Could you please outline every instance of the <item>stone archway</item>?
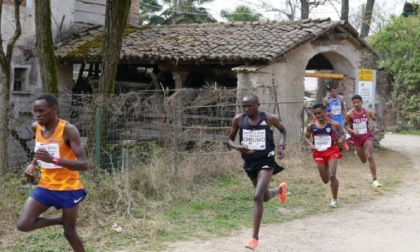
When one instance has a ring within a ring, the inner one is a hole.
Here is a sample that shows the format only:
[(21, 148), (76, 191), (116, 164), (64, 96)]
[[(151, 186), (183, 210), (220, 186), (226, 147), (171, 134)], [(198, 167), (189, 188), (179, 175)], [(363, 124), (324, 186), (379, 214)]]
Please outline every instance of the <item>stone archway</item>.
[(261, 110), (279, 115), (288, 132), (288, 142), (296, 142), (302, 139), (302, 113), (304, 102), (304, 76), (308, 64), (313, 57), (320, 54), (328, 60), (336, 72), (346, 75), (349, 83), (349, 89), (353, 94), (354, 86), (355, 71), (360, 64), (362, 57), (362, 52), (357, 47), (347, 40), (329, 40), (325, 38), (316, 40), (311, 43), (306, 43), (295, 49), (288, 54), (269, 65), (251, 68), (243, 68), (237, 70), (238, 82), (238, 95), (241, 93), (252, 91), (260, 96)]

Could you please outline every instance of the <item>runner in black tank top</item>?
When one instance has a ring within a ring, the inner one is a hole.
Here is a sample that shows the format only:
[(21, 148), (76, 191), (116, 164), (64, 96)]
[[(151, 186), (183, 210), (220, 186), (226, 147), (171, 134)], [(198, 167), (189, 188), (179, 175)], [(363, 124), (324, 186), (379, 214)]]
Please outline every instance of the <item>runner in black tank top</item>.
[(239, 130), (240, 141), (241, 145), (245, 146), (248, 148), (255, 150), (251, 153), (242, 153), (242, 158), (245, 160), (251, 160), (255, 158), (267, 157), (270, 155), (274, 156), (274, 150), (275, 148), (273, 136), (273, 132), (267, 122), (267, 117), (265, 112), (260, 112), (260, 119), (257, 124), (253, 125), (249, 123), (249, 118), (245, 112), (243, 114)]
[[(236, 115), (232, 122), (232, 125), (229, 136), (229, 143), (231, 147), (240, 152), (244, 162), (244, 169), (255, 187), (254, 198), (253, 231), (252, 237), (245, 246), (250, 249), (254, 249), (258, 246), (259, 230), (262, 218), (263, 208), (263, 203), (276, 196), (279, 197), (280, 202), (284, 203), (287, 198), (286, 190), (287, 186), (283, 181), (277, 188), (268, 189), (269, 184), (273, 174), (280, 172), (283, 168), (279, 167), (275, 161), (275, 154), (281, 160), (285, 155), (285, 147), (286, 131), (277, 116), (258, 111), (259, 105), (258, 96), (252, 94), (244, 96), (242, 106), (245, 113)], [(278, 129), (282, 136), (280, 142), (279, 148), (275, 148), (273, 137), (272, 127)], [(238, 132), (240, 133), (240, 144), (235, 144), (235, 139)]]

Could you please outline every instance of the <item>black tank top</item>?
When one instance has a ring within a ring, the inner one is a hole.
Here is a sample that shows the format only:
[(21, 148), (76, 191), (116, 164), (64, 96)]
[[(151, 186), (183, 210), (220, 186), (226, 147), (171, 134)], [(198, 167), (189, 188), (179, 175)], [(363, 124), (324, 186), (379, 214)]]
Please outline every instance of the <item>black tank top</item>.
[(251, 125), (249, 122), (249, 118), (244, 112), (240, 126), (240, 144), (250, 149), (256, 150), (250, 154), (242, 154), (242, 158), (245, 160), (248, 160), (261, 157), (266, 156), (275, 149), (273, 134), (273, 132), (268, 124), (267, 117), (265, 112), (260, 112), (260, 118), (259, 122), (255, 125)]

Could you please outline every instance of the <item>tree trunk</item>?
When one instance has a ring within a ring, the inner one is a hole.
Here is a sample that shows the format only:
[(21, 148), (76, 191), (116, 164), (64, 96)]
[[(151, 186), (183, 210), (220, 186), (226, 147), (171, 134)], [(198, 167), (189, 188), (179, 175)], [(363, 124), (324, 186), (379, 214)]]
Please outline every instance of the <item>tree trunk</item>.
[(3, 176), (10, 170), (9, 163), (9, 151), (8, 153), (9, 145), (8, 145), (10, 114), (10, 104), (9, 106), (10, 98), (10, 85), (11, 80), (10, 71), (10, 62), (7, 64), (2, 64), (2, 83), (5, 84), (9, 84), (9, 85), (3, 85), (3, 91), (1, 115), (1, 119), (0, 126), (1, 130), (0, 137), (0, 159), (1, 175)]
[(349, 0), (342, 0), (341, 3), (342, 3), (341, 8), (341, 18), (339, 19), (343, 20), (348, 21), (349, 17)]
[[(115, 92), (115, 80), (119, 61), (124, 29), (126, 27), (128, 14), (130, 9), (131, 0), (107, 0), (105, 23), (105, 31), (102, 62), (101, 67), (101, 74), (99, 79), (98, 90), (99, 96), (106, 96)], [(108, 136), (108, 130), (111, 116), (111, 112), (104, 106), (97, 106), (94, 115), (99, 124), (100, 132), (95, 132), (100, 134), (99, 139), (107, 140)], [(95, 146), (95, 148), (106, 149), (99, 141), (99, 146)], [(96, 165), (102, 166), (101, 162), (102, 158), (96, 161)]]
[(38, 58), (40, 66), (40, 70), (42, 85), (42, 92), (58, 95), (58, 87), (57, 66), (54, 52), (54, 48), (51, 27), (51, 13), (50, 0), (35, 0), (35, 21), (36, 31)]
[[(10, 111), (10, 96), (11, 74), (11, 62), (13, 51), (14, 46), (21, 33), (20, 15), (19, 14), (21, 1), (15, 0), (14, 5), (15, 13), (14, 11), (15, 26), (15, 30), (13, 36), (9, 40), (6, 47), (6, 53), (4, 52), (3, 47), (3, 39), (0, 31), (0, 64), (2, 72), (2, 105), (0, 117), (1, 118), (0, 123), (0, 174), (3, 176), (10, 171), (9, 162), (9, 147), (8, 143), (9, 133)], [(3, 0), (0, 0), (0, 30), (2, 25), (1, 22), (2, 18), (2, 14)]]
[(118, 65), (120, 58), (120, 53), (121, 49), (123, 32), (127, 22), (127, 18), (131, 2), (130, 0), (121, 0), (115, 1), (111, 0), (107, 0), (105, 27), (105, 33), (102, 64), (101, 75), (99, 81), (99, 94), (113, 94), (115, 87), (115, 79)]
[(365, 11), (363, 15), (361, 32), (360, 35), (362, 38), (367, 37), (369, 33), (372, 16), (374, 4), (375, 0), (367, 0), (366, 7)]
[(301, 19), (308, 19), (309, 17), (309, 4), (307, 0), (300, 0), (301, 4)]

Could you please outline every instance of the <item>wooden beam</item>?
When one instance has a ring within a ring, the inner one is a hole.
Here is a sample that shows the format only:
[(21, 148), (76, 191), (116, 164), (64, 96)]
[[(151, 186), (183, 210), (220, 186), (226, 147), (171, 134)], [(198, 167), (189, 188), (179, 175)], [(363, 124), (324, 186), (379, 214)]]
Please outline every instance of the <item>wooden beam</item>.
[(342, 79), (346, 76), (344, 74), (340, 74), (326, 73), (305, 73), (305, 77), (311, 77), (327, 79)]

